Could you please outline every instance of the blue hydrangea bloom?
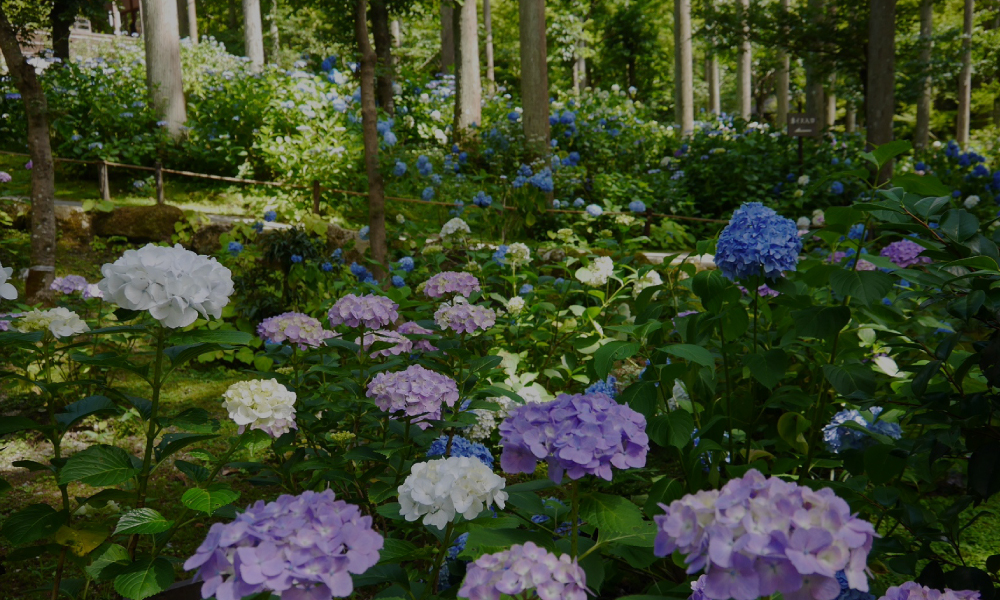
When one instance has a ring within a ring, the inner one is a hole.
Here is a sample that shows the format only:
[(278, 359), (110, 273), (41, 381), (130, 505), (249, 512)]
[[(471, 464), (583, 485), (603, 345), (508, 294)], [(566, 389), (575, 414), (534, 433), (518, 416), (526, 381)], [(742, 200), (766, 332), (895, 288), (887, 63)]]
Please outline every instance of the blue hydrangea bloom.
[(576, 198), (573, 202), (573, 206), (577, 208), (584, 207), (585, 203), (584, 199), (580, 198)]
[(914, 166), (915, 169), (921, 171), (926, 171), (927, 169), (927, 164), (921, 161), (917, 162)]
[(492, 202), (492, 197), (488, 195), (483, 191), (479, 191), (473, 199), (473, 204), (478, 207), (485, 208), (491, 206)]
[[(490, 468), (493, 468), (494, 458), (487, 447), (481, 443), (473, 442), (459, 435), (455, 435), (452, 439), (451, 447), (449, 456), (454, 457), (469, 457), (478, 459)], [(443, 456), (448, 442), (448, 435), (442, 435), (432, 443), (426, 454), (428, 458), (439, 456)]]
[(591, 204), (586, 207), (586, 213), (592, 217), (600, 217), (603, 213), (603, 209), (599, 206), (595, 204)]
[(343, 253), (342, 249), (338, 248), (331, 253), (331, 258), (334, 264), (340, 265), (344, 264)]
[(259, 234), (262, 233), (264, 228), (263, 223), (259, 222), (254, 222), (251, 227), (255, 232)]
[(397, 177), (403, 176), (407, 171), (407, 163), (397, 160), (394, 167), (393, 171), (393, 175)]
[(526, 283), (521, 286), (519, 293), (520, 295), (524, 295), (529, 293), (533, 291), (534, 287), (530, 284)]
[(421, 198), (425, 201), (429, 201), (433, 199), (435, 195), (435, 191), (433, 187), (427, 187), (422, 191)]
[(303, 257), (301, 255), (293, 254), (290, 259), (292, 263), (296, 263), (297, 264), (302, 262), (303, 261)]
[(973, 169), (971, 173), (972, 177), (989, 177), (990, 173), (989, 169), (983, 164), (977, 164)]
[(394, 275), (391, 279), (392, 285), (397, 288), (405, 286), (405, 282), (403, 278), (398, 275)]
[(448, 551), (448, 559), (453, 560), (457, 560), (458, 556), (465, 548), (469, 534), (468, 531), (456, 537), (453, 544)]
[(408, 273), (413, 271), (415, 267), (414, 261), (412, 257), (405, 257), (400, 260), (398, 264), (400, 269)]
[(961, 191), (959, 190), (954, 190), (952, 193), (952, 197), (955, 198), (960, 198), (961, 196)]
[(847, 236), (851, 239), (858, 240), (865, 238), (865, 227), (863, 223), (859, 223), (852, 225)]
[(349, 268), (351, 273), (360, 281), (364, 281), (366, 277), (370, 277), (370, 274), (366, 267), (355, 262), (352, 262)]
[(902, 434), (901, 427), (897, 424), (878, 420), (878, 416), (883, 412), (883, 408), (875, 406), (870, 409), (873, 420), (869, 420), (857, 410), (852, 409), (839, 411), (823, 429), (824, 441), (829, 451), (836, 453), (846, 449), (862, 450), (876, 441), (863, 431), (843, 426), (844, 423), (853, 422), (869, 431), (888, 436), (893, 439), (899, 439)]
[(521, 175), (517, 175), (511, 184), (513, 188), (518, 189), (522, 187), (527, 183), (527, 179)]
[(431, 174), (431, 181), (434, 186), (440, 186), (443, 180), (441, 175), (437, 174), (433, 174), (432, 176)]
[(518, 170), (518, 174), (524, 177), (531, 177), (533, 174), (531, 167), (525, 164), (521, 164)]
[(235, 256), (239, 254), (243, 250), (243, 246), (240, 242), (232, 241), (228, 245), (228, 250), (231, 254)]
[(491, 259), (500, 266), (504, 266), (506, 263), (506, 254), (508, 250), (508, 245), (500, 245), (494, 253)]
[(585, 390), (585, 394), (602, 393), (612, 398), (614, 398), (619, 394), (616, 386), (617, 380), (613, 375), (609, 375), (606, 380), (597, 381), (587, 388)]
[(423, 176), (430, 176), (433, 172), (433, 166), (431, 163), (429, 158), (425, 155), (419, 155), (416, 164), (419, 173)]
[(798, 235), (795, 221), (779, 216), (775, 211), (756, 202), (745, 204), (735, 211), (729, 223), (722, 232), (717, 243), (715, 261), (725, 277), (735, 281), (762, 274), (769, 279), (775, 279), (782, 276), (783, 271), (795, 271), (798, 260), (798, 255), (802, 248), (802, 242)]
[(634, 200), (629, 203), (628, 207), (631, 212), (638, 213), (642, 213), (646, 212), (646, 206), (643, 201), (639, 200)]
[(549, 122), (550, 126), (554, 126), (558, 124), (559, 124), (559, 116), (557, 115), (550, 115), (549, 118)]
[(268, 222), (272, 222), (276, 220), (277, 216), (276, 211), (272, 210), (271, 210), (264, 212), (264, 220)]
[(528, 182), (540, 190), (547, 193), (554, 191), (554, 184), (552, 176), (552, 172), (548, 167), (531, 176), (528, 180)]
[(870, 593), (857, 590), (850, 588), (844, 571), (838, 571), (835, 576), (840, 586), (841, 592), (835, 600), (875, 600), (877, 597)]
[(513, 123), (516, 123), (520, 118), (520, 113), (519, 113), (515, 111), (508, 114), (508, 120)]
[(554, 279), (553, 285), (556, 286), (560, 286), (565, 283), (565, 279), (561, 277)]
[(839, 164), (840, 160), (836, 157), (835, 157), (831, 159), (831, 164), (835, 166)]
[(838, 181), (834, 181), (831, 185), (830, 191), (834, 194), (839, 195), (844, 192), (844, 187), (842, 183)]
[(370, 228), (371, 227), (367, 225), (362, 227), (359, 231), (359, 236), (361, 240), (367, 241), (369, 238)]

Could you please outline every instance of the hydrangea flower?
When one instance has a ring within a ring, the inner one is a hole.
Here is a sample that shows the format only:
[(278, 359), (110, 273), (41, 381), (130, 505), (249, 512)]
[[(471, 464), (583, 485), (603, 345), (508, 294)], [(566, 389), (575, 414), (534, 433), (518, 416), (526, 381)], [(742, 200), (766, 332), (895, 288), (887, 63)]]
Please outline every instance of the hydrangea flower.
[(224, 401), (221, 406), (228, 411), (230, 417), (239, 427), (239, 434), (243, 433), (247, 427), (263, 431), (272, 437), (276, 438), (292, 429), (297, 429), (295, 422), (295, 408), (296, 394), (288, 390), (275, 379), (263, 380), (240, 381), (230, 386), (223, 394)]
[[(980, 197), (977, 195), (969, 195), (963, 202), (963, 206), (967, 209), (971, 209), (978, 205), (980, 201)], [(982, 166), (981, 164), (977, 166)]]
[(234, 256), (240, 254), (243, 250), (243, 246), (240, 242), (232, 241), (228, 245), (228, 252)]
[(585, 204), (585, 200), (582, 198), (577, 197), (573, 202), (573, 206), (577, 208), (583, 207)]
[(441, 416), (442, 404), (452, 407), (459, 399), (457, 384), (451, 378), (417, 365), (412, 365), (403, 371), (377, 373), (369, 384), (366, 393), (382, 411), (392, 413), (403, 411), (407, 416), (418, 417), (413, 421), (424, 430), (430, 426), (425, 420), (439, 420)]
[(473, 199), (473, 205), (483, 208), (488, 208), (492, 203), (492, 197), (486, 194), (482, 191), (479, 191)]
[(904, 239), (888, 244), (880, 253), (881, 256), (888, 258), (900, 268), (907, 268), (914, 265), (931, 263), (931, 259), (928, 257), (919, 256), (926, 248), (908, 239)]
[(398, 318), (398, 305), (389, 298), (372, 294), (360, 296), (348, 294), (337, 301), (330, 309), (328, 313), (328, 321), (332, 327), (344, 324), (353, 328), (362, 326), (368, 329), (381, 329), (395, 322)]
[(596, 287), (600, 287), (606, 285), (609, 278), (613, 276), (614, 268), (614, 264), (611, 258), (603, 256), (595, 258), (587, 267), (580, 268), (576, 271), (575, 275), (577, 279), (586, 285)]
[[(400, 324), (397, 328), (397, 332), (404, 335), (428, 335), (434, 333), (429, 329), (427, 329), (412, 321)], [(414, 349), (427, 352), (432, 352), (438, 349), (425, 339), (419, 339), (414, 344)]]
[(531, 403), (514, 408), (499, 428), (503, 450), (501, 457), (501, 466), (506, 473), (533, 473), (537, 460), (547, 460), (550, 478), (557, 483), (561, 482), (564, 472), (570, 479), (577, 480), (588, 474), (596, 475), (608, 481), (612, 480), (612, 466), (621, 469), (641, 467), (645, 465), (649, 444), (644, 416), (625, 405), (618, 404), (604, 393), (561, 395), (551, 402), (540, 404)]
[(443, 329), (449, 329), (457, 333), (473, 333), (478, 330), (487, 330), (495, 325), (496, 315), (494, 309), (462, 302), (446, 303), (441, 305), (435, 313), (434, 318), (436, 324)]
[(424, 287), (424, 293), (431, 298), (439, 298), (451, 294), (457, 294), (467, 298), (473, 293), (481, 290), (480, 282), (475, 276), (469, 273), (452, 271), (446, 271), (437, 274), (428, 279)]
[(398, 263), (399, 268), (405, 272), (409, 273), (413, 271), (415, 267), (414, 261), (412, 257), (403, 257)]
[(388, 357), (391, 355), (397, 356), (401, 354), (409, 353), (413, 347), (413, 342), (397, 331), (379, 330), (365, 332), (363, 338), (355, 338), (355, 343), (361, 345), (363, 350), (367, 351), (371, 347), (373, 343), (386, 343), (393, 344), (392, 346), (375, 351), (370, 354), (371, 357)]
[(407, 163), (397, 160), (394, 166), (393, 173), (394, 176), (399, 177), (403, 176), (407, 171)]
[(534, 289), (534, 288), (531, 284), (527, 283), (524, 283), (519, 290), (519, 294), (521, 295), (525, 295), (531, 293)]
[(435, 195), (435, 191), (433, 187), (427, 186), (429, 187), (425, 187), (421, 194), (421, 198), (425, 201), (432, 201)]
[(322, 272), (332, 272), (333, 270), (333, 264), (329, 262), (324, 262), (319, 265)]
[(50, 285), (50, 290), (58, 291), (64, 294), (70, 294), (79, 291), (84, 291), (89, 284), (84, 277), (77, 275), (68, 275), (64, 277), (56, 277)]
[(598, 380), (584, 390), (584, 394), (591, 394), (598, 393), (603, 394), (613, 399), (618, 396), (617, 382), (617, 378), (609, 374), (606, 380)]
[(397, 288), (405, 286), (405, 280), (401, 276), (395, 275), (390, 280), (392, 285)]
[(505, 480), (476, 458), (454, 456), (414, 464), (410, 474), (398, 489), (401, 516), (410, 521), (421, 519), (425, 525), (437, 527), (442, 530), (460, 514), (467, 519), (474, 519), (484, 510), (495, 504), (503, 510), (508, 496), (504, 490)]
[(635, 200), (630, 202), (628, 206), (629, 210), (634, 213), (646, 213), (646, 207), (645, 203), (640, 200)]
[(501, 421), (507, 417), (509, 409), (513, 406), (516, 406), (512, 400), (505, 396), (498, 396), (485, 399), (500, 406), (496, 411), (488, 409), (472, 409), (471, 412), (477, 416), (477, 422), (467, 429), (466, 434), (470, 440), (479, 441), (489, 439), (493, 431), (497, 426), (497, 420)]
[(500, 600), (501, 595), (517, 597), (524, 593), (524, 597), (538, 596), (539, 600), (586, 600), (588, 596), (585, 572), (568, 554), (556, 555), (530, 541), (523, 545), (515, 544), (509, 550), (483, 555), (470, 565), (458, 593), (458, 597), (473, 600)]
[(348, 597), (354, 592), (352, 574), (362, 574), (378, 562), (384, 542), (382, 536), (373, 530), (371, 517), (362, 515), (358, 507), (337, 499), (332, 489), (319, 492), (307, 491), (298, 496), (283, 495), (270, 504), (259, 501), (228, 523), (214, 523), (194, 555), (183, 564), (186, 570), (197, 570), (204, 583), (201, 590), (203, 598), (237, 599), (267, 591), (298, 600), (328, 600), (334, 597)]
[(508, 314), (515, 316), (520, 314), (524, 310), (526, 303), (524, 299), (520, 296), (515, 296), (506, 301), (505, 308)]
[(831, 185), (830, 190), (833, 194), (837, 195), (841, 195), (844, 191), (844, 187), (842, 183), (838, 181), (834, 181)]
[[(646, 288), (659, 286), (663, 283), (660, 274), (654, 270), (650, 270), (637, 279), (633, 284), (633, 288), (632, 292), (633, 298), (637, 298)], [(658, 293), (653, 295), (655, 297)]]
[(88, 284), (83, 291), (82, 296), (85, 299), (89, 299), (94, 298), (103, 299), (104, 297), (102, 292), (97, 284)]
[(13, 272), (13, 267), (4, 267), (0, 263), (0, 299), (13, 300), (17, 298), (17, 290), (9, 281)]
[(9, 183), (12, 181), (12, 177), (9, 173), (2, 171), (0, 171), (0, 183)]
[(471, 234), (471, 230), (466, 222), (460, 218), (455, 217), (444, 224), (440, 232), (441, 237), (450, 237), (454, 235)]
[[(481, 443), (473, 442), (459, 435), (456, 435), (451, 438), (451, 447), (448, 456), (459, 457), (467, 457), (474, 458), (479, 460), (488, 467), (492, 469), (494, 461), (494, 458), (487, 447)], [(426, 454), (428, 458), (445, 455), (445, 451), (448, 445), (449, 435), (442, 435), (432, 443)]]
[(336, 336), (333, 332), (324, 329), (320, 321), (303, 313), (293, 312), (287, 312), (264, 320), (258, 325), (257, 334), (265, 342), (277, 344), (287, 342), (303, 350), (313, 347), (323, 346), (323, 340)]
[(173, 247), (163, 247), (150, 244), (138, 250), (128, 250), (116, 262), (102, 265), (103, 278), (98, 285), (105, 298), (128, 310), (149, 311), (152, 317), (168, 328), (186, 327), (194, 322), (199, 316), (221, 318), (223, 307), (227, 305), (234, 288), (230, 270), (222, 265), (214, 258), (199, 255), (184, 248), (178, 244)]
[(898, 586), (890, 587), (879, 600), (980, 600), (980, 591), (972, 590), (953, 590), (946, 588), (943, 592), (926, 586), (922, 586), (918, 583), (911, 581)]
[(734, 214), (729, 223), (721, 233), (717, 243), (715, 262), (726, 277), (733, 281), (759, 275), (772, 279), (781, 277), (784, 271), (795, 271), (802, 245), (794, 221), (780, 216), (773, 210), (757, 202), (744, 203)]
[(508, 251), (509, 247), (506, 245), (501, 244), (493, 254), (492, 257), (493, 261), (500, 266), (506, 265), (506, 255)]
[(506, 253), (505, 260), (513, 267), (519, 267), (527, 265), (531, 262), (531, 257), (530, 250), (526, 244), (520, 242), (516, 242), (506, 247)]
[(264, 220), (267, 222), (272, 222), (276, 220), (277, 216), (277, 212), (273, 210), (269, 210), (264, 213)]
[(90, 327), (74, 312), (64, 307), (56, 307), (48, 310), (35, 309), (22, 314), (16, 323), (16, 328), (19, 332), (24, 333), (43, 331), (49, 331), (57, 339), (72, 337), (90, 331)]
[(369, 240), (370, 226), (367, 225), (360, 228), (358, 232), (359, 238), (364, 241)]
[(766, 478), (757, 470), (751, 469), (741, 478), (729, 480), (720, 490), (703, 490), (674, 501), (668, 506), (661, 504), (665, 514), (654, 517), (658, 531), (653, 554), (666, 557), (676, 550), (685, 555), (689, 574), (705, 570), (704, 597), (713, 600), (754, 600), (779, 592), (788, 600), (835, 600), (841, 592), (835, 574), (842, 570), (851, 588), (867, 592), (866, 563), (876, 532), (871, 524), (852, 515), (849, 505), (828, 487), (817, 491), (774, 477)]
[(302, 256), (297, 254), (294, 254), (290, 256), (290, 261), (295, 264), (298, 264), (303, 262), (303, 258)]
[(599, 206), (595, 204), (591, 204), (586, 207), (585, 212), (592, 217), (597, 218), (603, 214), (603, 209)]
[(879, 415), (884, 411), (882, 407), (874, 406), (869, 411), (872, 416), (871, 422), (857, 410), (852, 409), (839, 411), (823, 429), (823, 435), (827, 448), (832, 452), (837, 453), (845, 449), (863, 449), (874, 443), (876, 440), (862, 431), (846, 427), (842, 424), (849, 422), (854, 422), (868, 430), (895, 439), (900, 439), (902, 435), (901, 427), (896, 423), (879, 420)]

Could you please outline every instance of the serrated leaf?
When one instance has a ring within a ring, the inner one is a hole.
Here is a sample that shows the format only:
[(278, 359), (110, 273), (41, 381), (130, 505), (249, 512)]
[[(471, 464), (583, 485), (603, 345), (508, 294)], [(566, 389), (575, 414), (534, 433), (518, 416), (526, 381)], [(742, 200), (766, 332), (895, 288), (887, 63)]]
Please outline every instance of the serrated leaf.
[(877, 381), (871, 368), (865, 365), (854, 363), (841, 366), (828, 364), (823, 366), (824, 374), (827, 380), (840, 395), (851, 398), (868, 398), (875, 392)]
[(71, 552), (77, 556), (84, 556), (88, 554), (96, 548), (107, 539), (108, 535), (107, 530), (99, 529), (76, 529), (66, 526), (62, 526), (56, 533), (54, 537), (54, 541), (59, 544), (70, 548)]
[(788, 358), (785, 352), (779, 348), (775, 348), (760, 354), (750, 354), (744, 356), (743, 363), (750, 371), (751, 375), (769, 389), (774, 389), (785, 375), (788, 364)]
[(851, 320), (851, 309), (846, 306), (827, 306), (825, 307), (813, 307), (791, 313), (795, 323), (796, 334), (802, 337), (818, 338), (824, 340), (832, 340)]
[(622, 535), (639, 535), (643, 533), (643, 526), (645, 522), (639, 507), (620, 496), (616, 495), (597, 493), (592, 493), (583, 496), (580, 501), (580, 516), (587, 524), (595, 526), (601, 532), (600, 539), (604, 540), (605, 536), (614, 537)]
[(944, 214), (939, 227), (939, 231), (952, 240), (956, 242), (962, 242), (979, 233), (979, 220), (973, 215), (964, 209), (952, 209)]
[(777, 422), (777, 429), (779, 436), (795, 450), (803, 454), (808, 453), (808, 443), (803, 433), (808, 430), (809, 425), (809, 421), (797, 413), (788, 412), (782, 415)]
[(598, 379), (602, 380), (606, 379), (612, 368), (615, 361), (631, 357), (638, 352), (640, 348), (639, 344), (633, 342), (613, 341), (600, 347), (594, 355), (594, 365)]
[(186, 461), (180, 460), (175, 460), (174, 464), (177, 469), (194, 481), (199, 483), (206, 480), (210, 476), (210, 471), (206, 468), (200, 465)]
[(114, 532), (115, 535), (126, 534), (151, 534), (160, 533), (167, 530), (173, 525), (173, 521), (168, 520), (154, 509), (145, 507), (131, 510), (125, 513), (120, 517)]
[(94, 551), (90, 565), (84, 566), (84, 571), (93, 579), (98, 581), (109, 579), (115, 576), (129, 564), (129, 558), (127, 550), (122, 546), (118, 544), (106, 543)]
[(0, 419), (0, 435), (3, 435), (19, 431), (28, 430), (42, 430), (43, 426), (29, 418), (16, 416), (8, 416)]
[(162, 557), (141, 559), (125, 568), (114, 580), (114, 587), (117, 592), (130, 600), (143, 600), (168, 588), (174, 582), (174, 572), (173, 567), (169, 561)]
[(694, 362), (703, 366), (710, 367), (714, 367), (715, 361), (710, 352), (706, 348), (692, 344), (676, 344), (660, 349), (671, 355)]
[(841, 269), (832, 272), (830, 276), (830, 284), (834, 291), (843, 297), (851, 297), (861, 303), (868, 306), (879, 303), (892, 288), (894, 280), (888, 274), (877, 271), (856, 271)]
[(181, 501), (183, 505), (191, 509), (209, 514), (213, 513), (219, 508), (229, 504), (239, 498), (240, 493), (233, 490), (226, 484), (220, 483), (214, 483), (205, 488), (195, 488), (187, 490), (182, 496)]
[(33, 504), (12, 515), (6, 519), (0, 529), (0, 533), (14, 545), (28, 544), (53, 534), (68, 521), (68, 513), (64, 511), (58, 511), (46, 504)]
[(66, 406), (62, 412), (55, 415), (55, 420), (61, 424), (64, 429), (68, 429), (82, 419), (92, 414), (105, 413), (117, 414), (121, 411), (107, 396), (96, 395), (90, 396)]
[(164, 434), (159, 444), (155, 447), (157, 463), (180, 450), (188, 446), (199, 442), (217, 438), (220, 436), (213, 434), (177, 433)]
[(136, 475), (141, 469), (141, 461), (121, 448), (107, 445), (97, 445), (85, 449), (71, 456), (59, 472), (59, 484), (66, 484), (73, 481), (79, 481), (97, 487), (105, 487), (117, 485)]

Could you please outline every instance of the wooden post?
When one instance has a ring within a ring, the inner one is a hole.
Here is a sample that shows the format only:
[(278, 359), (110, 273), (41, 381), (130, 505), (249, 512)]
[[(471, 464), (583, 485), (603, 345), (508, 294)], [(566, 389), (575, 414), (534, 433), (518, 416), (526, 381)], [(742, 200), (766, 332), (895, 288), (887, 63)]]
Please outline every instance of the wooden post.
[(653, 216), (653, 210), (651, 206), (647, 208), (645, 214), (646, 218), (644, 226), (644, 230), (643, 235), (648, 238), (651, 234), (651, 228)]
[(161, 205), (165, 203), (164, 192), (164, 185), (162, 167), (162, 163), (158, 160), (155, 164), (155, 176), (157, 200), (157, 204)]
[(101, 161), (98, 166), (99, 174), (99, 188), (102, 201), (110, 201), (111, 197), (108, 175), (108, 167), (106, 161)]
[(313, 211), (314, 214), (320, 214), (320, 207), (321, 191), (322, 189), (319, 180), (313, 180), (312, 187)]

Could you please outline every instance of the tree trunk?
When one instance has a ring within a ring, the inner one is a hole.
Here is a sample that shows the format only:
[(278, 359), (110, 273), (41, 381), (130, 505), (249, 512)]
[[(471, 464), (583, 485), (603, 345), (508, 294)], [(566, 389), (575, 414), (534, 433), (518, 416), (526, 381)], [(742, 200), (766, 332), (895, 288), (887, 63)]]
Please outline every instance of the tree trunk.
[(364, 154), (369, 190), (369, 238), (372, 257), (377, 264), (374, 268), (375, 279), (383, 279), (387, 266), (387, 245), (386, 240), (384, 188), (382, 176), (379, 170), (378, 148), (377, 113), (375, 94), (375, 74), (377, 58), (369, 39), (367, 24), (367, 0), (356, 0), (355, 15), (355, 33), (360, 55), (361, 95)]
[(451, 0), (441, 0), (440, 8), (441, 24), (441, 33), (440, 38), (441, 42), (440, 63), (440, 67), (441, 73), (448, 73), (453, 69), (455, 61), (455, 43), (453, 7)]
[(186, 0), (186, 10), (188, 26), (188, 34), (193, 44), (197, 44), (199, 40), (199, 33), (197, 21), (197, 13), (196, 0)]
[(737, 83), (738, 115), (744, 119), (749, 119), (751, 115), (752, 97), (752, 61), (748, 19), (749, 7), (749, 0), (739, 0), (739, 9), (742, 26), (742, 39), (738, 48), (737, 63), (738, 79)]
[(76, 17), (78, 5), (73, 2), (65, 0), (55, 0), (52, 5), (49, 13), (52, 32), (52, 40), (54, 55), (67, 63), (70, 57), (70, 41), (71, 29)]
[(480, 72), (478, 29), (478, 16), (476, 0), (466, 0), (454, 10), (455, 23), (454, 30), (456, 37), (456, 93), (454, 123), (455, 136), (462, 144), (466, 141), (472, 128), (482, 123), (482, 86)]
[(174, 0), (143, 0), (143, 26), (145, 42), (146, 72), (147, 85), (153, 106), (166, 125), (167, 130), (174, 139), (181, 138), (182, 128), (187, 120), (180, 57), (177, 4)]
[(531, 159), (544, 158), (549, 150), (549, 91), (547, 67), (545, 0), (520, 0), (519, 5), (519, 31), (524, 129), (527, 153)]
[[(779, 48), (778, 53), (778, 60), (779, 66), (776, 75), (776, 107), (775, 126), (779, 129), (785, 128), (787, 123), (787, 116), (789, 112), (790, 65), (790, 58), (785, 50)], [(781, 6), (783, 11), (787, 13), (790, 6), (790, 0), (781, 0)]]
[(122, 27), (121, 14), (117, 2), (112, 2), (111, 5), (112, 19), (112, 23), (113, 31), (114, 35), (120, 35), (122, 31)]
[(805, 89), (806, 101), (806, 114), (817, 117), (817, 126), (820, 131), (824, 130), (827, 126), (826, 119), (826, 103), (824, 85), (821, 77), (816, 73), (816, 69), (810, 64), (806, 65), (806, 85)]
[(494, 60), (494, 50), (492, 26), (492, 17), (491, 0), (483, 0), (483, 10), (485, 43), (486, 67), (486, 77), (489, 83), (488, 86), (491, 93), (496, 91), (496, 84)]
[(244, 28), (245, 54), (250, 60), (251, 68), (255, 71), (261, 71), (265, 60), (264, 53), (262, 24), (260, 4), (260, 0), (242, 0)]
[(574, 64), (574, 88), (577, 94), (582, 94), (587, 85), (586, 64), (585, 52), (586, 46), (586, 40), (582, 38), (576, 42), (576, 48)]
[(280, 64), (280, 33), (278, 25), (279, 16), (278, 9), (278, 0), (272, 0), (271, 8), (269, 16), (269, 34), (272, 46), (271, 51), (271, 62), (274, 64)]
[(721, 100), (720, 91), (719, 64), (717, 56), (713, 53), (706, 58), (706, 75), (708, 87), (708, 97), (709, 111), (716, 115), (721, 114)]
[(856, 106), (853, 101), (848, 101), (845, 107), (845, 133), (854, 133), (856, 129)]
[(962, 67), (958, 84), (958, 108), (956, 128), (956, 140), (963, 149), (967, 150), (970, 136), (971, 74), (972, 74), (971, 53), (971, 41), (973, 26), (974, 0), (964, 0), (964, 14), (962, 44)]
[(30, 266), (26, 287), (25, 302), (31, 304), (52, 297), (49, 287), (54, 277), (56, 246), (56, 222), (54, 212), (54, 199), (55, 195), (54, 170), (49, 134), (46, 97), (33, 67), (27, 61), (21, 50), (15, 29), (8, 19), (0, 2), (0, 48), (10, 74), (24, 104), (27, 127), (27, 141), (32, 164), (31, 221), (31, 247)]
[[(865, 116), (868, 146), (873, 147), (887, 143), (893, 140), (895, 69), (895, 22), (896, 0), (869, 0), (867, 80)], [(877, 180), (881, 184), (891, 178), (893, 169), (891, 161), (878, 173)]]
[(400, 48), (402, 44), (402, 36), (401, 27), (400, 23), (398, 19), (395, 19), (390, 22), (390, 31), (392, 38), (392, 44), (394, 48)]
[(933, 0), (922, 0), (920, 7), (920, 40), (919, 63), (923, 73), (919, 83), (917, 103), (916, 122), (914, 134), (914, 145), (918, 150), (926, 148), (929, 142), (929, 128), (933, 97), (933, 78), (931, 70), (931, 63), (933, 43)]
[(390, 116), (394, 116), (394, 95), (393, 91), (394, 69), (392, 54), (392, 38), (389, 25), (389, 16), (385, 0), (372, 0), (370, 14), (372, 25), (372, 35), (377, 58), (376, 81), (376, 96), (378, 105)]
[(674, 0), (674, 31), (675, 53), (677, 58), (676, 89), (675, 119), (680, 127), (682, 135), (687, 135), (693, 132), (694, 125), (693, 86), (693, 58), (691, 32), (691, 7), (690, 0)]
[(228, 18), (228, 27), (231, 31), (235, 32), (238, 28), (238, 24), (236, 2), (238, 0), (227, 0)]
[(834, 92), (835, 75), (831, 75), (829, 79), (829, 88), (825, 90), (824, 122), (827, 128), (835, 126), (837, 109), (836, 96)]

